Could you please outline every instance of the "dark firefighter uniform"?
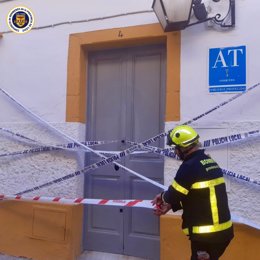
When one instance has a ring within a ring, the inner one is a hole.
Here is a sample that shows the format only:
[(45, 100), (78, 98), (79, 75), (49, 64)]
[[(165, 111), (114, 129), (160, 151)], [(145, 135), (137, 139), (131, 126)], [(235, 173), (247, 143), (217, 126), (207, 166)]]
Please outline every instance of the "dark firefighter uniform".
[(221, 243), (230, 241), (233, 237), (233, 230), (228, 203), (225, 184), (222, 171), (216, 162), (204, 153), (204, 150), (197, 150), (186, 157), (180, 167), (172, 184), (166, 192), (162, 193), (162, 199), (167, 203), (171, 204), (172, 210), (176, 211), (182, 208), (183, 212), (182, 216), (183, 222), (182, 227), (185, 234), (188, 235), (191, 241), (215, 243)]

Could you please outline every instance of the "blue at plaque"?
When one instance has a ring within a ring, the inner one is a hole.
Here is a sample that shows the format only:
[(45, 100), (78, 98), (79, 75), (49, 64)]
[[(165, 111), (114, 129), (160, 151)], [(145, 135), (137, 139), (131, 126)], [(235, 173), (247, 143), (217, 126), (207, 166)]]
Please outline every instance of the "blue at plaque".
[(246, 46), (236, 46), (238, 47), (215, 48), (209, 49), (209, 90), (211, 93), (218, 92), (242, 92), (246, 90)]

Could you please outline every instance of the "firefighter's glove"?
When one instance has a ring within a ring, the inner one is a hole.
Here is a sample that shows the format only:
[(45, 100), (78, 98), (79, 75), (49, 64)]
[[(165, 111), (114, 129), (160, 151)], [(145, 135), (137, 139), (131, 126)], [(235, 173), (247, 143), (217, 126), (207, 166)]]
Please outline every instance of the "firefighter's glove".
[(152, 201), (152, 205), (155, 206), (153, 210), (153, 211), (156, 216), (160, 216), (165, 214), (171, 209), (171, 205), (167, 203), (164, 202), (163, 197), (163, 193), (160, 193), (159, 195), (158, 193)]

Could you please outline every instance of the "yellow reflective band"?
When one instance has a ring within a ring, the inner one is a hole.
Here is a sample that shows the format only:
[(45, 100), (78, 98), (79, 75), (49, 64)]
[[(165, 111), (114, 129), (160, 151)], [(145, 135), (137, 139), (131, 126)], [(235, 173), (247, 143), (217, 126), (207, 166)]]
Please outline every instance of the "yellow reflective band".
[(230, 221), (228, 221), (221, 224), (218, 224), (206, 226), (195, 226), (192, 228), (192, 232), (196, 234), (207, 233), (211, 233), (225, 230), (231, 227), (232, 226), (232, 222)]
[(219, 178), (207, 181), (198, 182), (194, 183), (191, 187), (191, 189), (200, 189), (213, 187), (223, 183), (225, 183), (225, 181), (223, 177), (221, 177)]
[(210, 190), (210, 201), (211, 209), (213, 224), (218, 224), (219, 222), (219, 217), (217, 203), (217, 199), (215, 191), (215, 186), (219, 185), (220, 184), (225, 183), (225, 181), (223, 177), (221, 177), (219, 178), (207, 181), (198, 182), (194, 183), (191, 187), (191, 189), (198, 189), (209, 188)]
[(213, 224), (218, 224), (219, 222), (219, 217), (217, 203), (217, 199), (215, 189), (215, 187), (210, 187), (210, 199), (211, 211), (213, 220)]
[(180, 185), (174, 180), (172, 184), (172, 187), (179, 192), (185, 195), (187, 195), (189, 192), (187, 189)]
[[(206, 226), (196, 226), (192, 227), (192, 231), (194, 234), (211, 233), (225, 230), (231, 227), (232, 225), (232, 221), (228, 221), (221, 224), (218, 224)], [(187, 228), (183, 229), (184, 234), (189, 235), (189, 230), (190, 229)]]
[[(200, 189), (209, 188), (210, 194), (210, 201), (211, 211), (212, 215), (213, 225), (205, 226), (196, 226), (192, 227), (192, 232), (196, 234), (206, 233), (210, 233), (224, 230), (229, 228), (232, 226), (232, 222), (230, 221), (220, 224), (219, 223), (219, 217), (217, 203), (217, 198), (216, 194), (215, 187), (216, 186), (220, 184), (225, 183), (225, 181), (223, 177), (207, 181), (198, 182), (194, 183), (191, 187), (191, 189)], [(186, 235), (190, 234), (188, 229), (183, 229), (183, 231)]]
[(183, 229), (183, 231), (185, 235), (189, 235), (189, 231), (188, 228), (184, 228), (186, 229)]

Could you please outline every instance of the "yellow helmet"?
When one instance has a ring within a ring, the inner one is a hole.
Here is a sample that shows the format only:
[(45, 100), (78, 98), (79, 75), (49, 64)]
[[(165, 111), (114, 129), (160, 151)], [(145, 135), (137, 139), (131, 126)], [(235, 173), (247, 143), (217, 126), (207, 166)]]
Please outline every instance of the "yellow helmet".
[(175, 145), (181, 147), (187, 147), (193, 144), (194, 144), (198, 143), (199, 137), (198, 133), (191, 127), (187, 125), (181, 125), (174, 128), (174, 129), (170, 131), (167, 137), (167, 145)]

